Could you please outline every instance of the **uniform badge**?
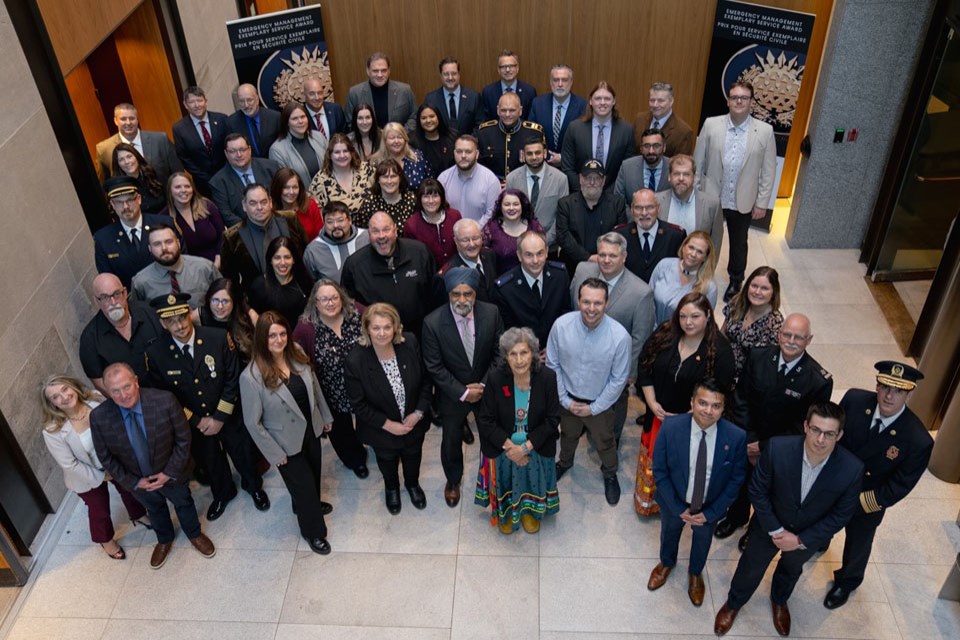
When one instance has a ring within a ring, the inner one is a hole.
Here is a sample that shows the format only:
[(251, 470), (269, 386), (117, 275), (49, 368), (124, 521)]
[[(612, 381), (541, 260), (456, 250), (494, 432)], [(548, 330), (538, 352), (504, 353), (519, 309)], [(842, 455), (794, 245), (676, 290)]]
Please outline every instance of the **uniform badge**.
[(899, 456), (899, 450), (896, 446), (892, 446), (887, 449), (886, 456), (889, 460), (894, 460)]
[(898, 377), (902, 377), (904, 372), (904, 368), (901, 364), (896, 364), (892, 366), (891, 371), (892, 375)]
[(210, 372), (211, 378), (215, 378), (217, 374), (215, 370), (215, 360), (213, 356), (208, 353), (204, 358), (204, 363), (207, 365)]
[(167, 303), (171, 305), (176, 303), (176, 298), (173, 294), (169, 294), (167, 298)]

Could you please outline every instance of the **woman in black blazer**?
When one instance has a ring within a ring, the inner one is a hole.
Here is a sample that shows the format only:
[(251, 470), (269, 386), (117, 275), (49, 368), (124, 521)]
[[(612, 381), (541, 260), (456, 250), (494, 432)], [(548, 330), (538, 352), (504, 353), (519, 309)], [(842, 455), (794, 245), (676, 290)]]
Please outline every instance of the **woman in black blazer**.
[(500, 352), (507, 364), (488, 372), (481, 403), (478, 426), (482, 454), (478, 476), (475, 503), (485, 507), (491, 505), (491, 520), (506, 535), (522, 526), (527, 533), (537, 533), (543, 516), (555, 514), (559, 508), (555, 462), (556, 442), (559, 436), (560, 407), (555, 372), (540, 365), (538, 340), (530, 328), (510, 328), (500, 338)]
[(430, 424), (423, 416), (430, 407), (432, 386), (422, 366), (418, 342), (412, 333), (403, 333), (398, 311), (390, 304), (377, 303), (368, 307), (362, 317), (360, 339), (345, 361), (344, 377), (348, 396), (356, 418), (356, 432), (362, 442), (373, 447), (378, 466), (384, 478), (386, 507), (394, 515), (401, 511), (399, 476), (399, 463), (403, 465), (404, 481), (413, 505), (420, 510), (426, 508), (426, 497), (418, 482), (424, 435)]

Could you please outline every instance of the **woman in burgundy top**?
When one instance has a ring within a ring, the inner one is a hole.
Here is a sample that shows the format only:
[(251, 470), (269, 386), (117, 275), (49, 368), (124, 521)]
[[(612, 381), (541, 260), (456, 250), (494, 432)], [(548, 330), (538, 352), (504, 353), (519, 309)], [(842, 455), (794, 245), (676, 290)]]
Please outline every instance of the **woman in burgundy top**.
[(418, 211), (407, 220), (403, 228), (403, 237), (423, 242), (433, 254), (437, 265), (444, 265), (457, 251), (454, 241), (453, 226), (462, 217), (458, 210), (451, 208), (446, 200), (444, 186), (434, 178), (427, 178), (421, 183), (416, 192), (416, 201), (419, 207)]
[(167, 206), (160, 214), (173, 216), (175, 226), (179, 229), (183, 240), (184, 253), (205, 258), (212, 261), (219, 269), (220, 263), (220, 253), (222, 245), (225, 225), (218, 208), (212, 201), (200, 195), (196, 188), (192, 176), (187, 172), (182, 171), (173, 173), (167, 182)]
[(491, 218), (483, 228), (484, 245), (492, 249), (496, 253), (497, 274), (501, 275), (519, 264), (517, 253), (517, 241), (520, 235), (529, 229), (543, 233), (542, 227), (534, 216), (534, 210), (527, 196), (517, 189), (507, 188), (498, 196)]

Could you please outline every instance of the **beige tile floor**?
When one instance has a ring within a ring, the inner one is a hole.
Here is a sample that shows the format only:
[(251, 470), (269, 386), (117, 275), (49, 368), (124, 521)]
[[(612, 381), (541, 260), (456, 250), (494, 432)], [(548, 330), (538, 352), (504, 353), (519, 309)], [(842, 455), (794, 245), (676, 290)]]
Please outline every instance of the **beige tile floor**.
[[(454, 510), (443, 505), (438, 430), (428, 434), (421, 480), (429, 501), (425, 513), (414, 510), (405, 497), (402, 514), (391, 517), (383, 507), (379, 474), (361, 481), (343, 467), (325, 444), (325, 497), (336, 506), (328, 522), (333, 553), (323, 558), (312, 553), (298, 535), (288, 495), (275, 471), (265, 477), (273, 507), (259, 514), (242, 494), (219, 521), (203, 526), (219, 548), (216, 557), (204, 560), (180, 537), (165, 567), (155, 572), (147, 567), (154, 538), (123, 524), (118, 530), (130, 558), (113, 562), (89, 542), (84, 506), (73, 502), (52, 549), (21, 594), (3, 628), (10, 640), (235, 640), (418, 640), (513, 637), (551, 639), (703, 638), (712, 636), (713, 617), (723, 602), (738, 555), (735, 538), (714, 543), (707, 569), (707, 596), (702, 609), (689, 604), (682, 568), (659, 592), (648, 592), (644, 584), (658, 557), (658, 521), (637, 519), (630, 499), (639, 433), (629, 420), (621, 453), (620, 480), (626, 495), (614, 509), (605, 504), (595, 451), (582, 447), (573, 470), (560, 482), (561, 510), (534, 537), (520, 532), (508, 537), (491, 528), (488, 517), (467, 498)], [(960, 605), (935, 598), (960, 547), (956, 518), (960, 505), (960, 486), (946, 484), (927, 474), (909, 498), (891, 510), (879, 532), (866, 579), (846, 606), (830, 613), (820, 605), (842, 550), (842, 532), (828, 551), (809, 564), (790, 602), (796, 638), (928, 639), (960, 637)], [(812, 319), (815, 338), (810, 351), (835, 376), (835, 398), (852, 386), (872, 386), (872, 362), (901, 356), (863, 282), (856, 251), (790, 251), (782, 238), (783, 212), (778, 211), (772, 235), (751, 231), (749, 267), (770, 264), (781, 270), (785, 311), (805, 311)], [(737, 620), (731, 638), (775, 637), (767, 604), (768, 578)], [(201, 511), (210, 503), (209, 489), (199, 488), (194, 493)], [(467, 469), (476, 469), (478, 448), (466, 448)], [(681, 546), (681, 565), (690, 541), (687, 534)]]

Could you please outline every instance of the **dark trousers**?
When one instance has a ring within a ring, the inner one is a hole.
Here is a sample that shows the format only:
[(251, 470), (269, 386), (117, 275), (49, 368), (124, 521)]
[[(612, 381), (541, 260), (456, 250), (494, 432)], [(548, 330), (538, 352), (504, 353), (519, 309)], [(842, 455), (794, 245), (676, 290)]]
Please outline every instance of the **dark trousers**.
[(479, 410), (479, 403), (472, 404), (458, 401), (454, 402), (447, 398), (443, 398), (440, 402), (440, 417), (442, 432), (441, 455), (441, 462), (447, 481), (455, 484), (461, 482), (464, 470), (463, 451), (463, 426), (469, 413), (473, 410), (475, 417)]
[(321, 508), (321, 481), (322, 459), (321, 448), (312, 428), (308, 425), (304, 433), (304, 441), (300, 452), (287, 457), (287, 463), (279, 467), (280, 474), (291, 496), (291, 501), (296, 514), (301, 535), (307, 539), (326, 538), (327, 530)]
[(723, 213), (727, 226), (729, 238), (729, 249), (727, 271), (731, 281), (743, 282), (747, 262), (748, 248), (748, 233), (752, 219), (751, 213), (742, 214), (738, 211), (729, 209), (723, 209)]
[(367, 456), (366, 450), (359, 440), (354, 427), (352, 414), (339, 412), (331, 409), (334, 420), (331, 429), (327, 435), (336, 454), (346, 467), (353, 469), (366, 464)]
[[(751, 521), (749, 541), (739, 561), (732, 580), (726, 603), (731, 609), (740, 609), (747, 603), (761, 582), (769, 564), (779, 551), (769, 534), (761, 528), (758, 519)], [(803, 564), (818, 551), (814, 548), (781, 553), (772, 581), (770, 601), (778, 605), (785, 605), (802, 573)]]
[(751, 503), (749, 497), (749, 486), (753, 471), (754, 465), (747, 463), (745, 480), (741, 485), (737, 497), (728, 509), (725, 517), (728, 522), (738, 527), (745, 525), (750, 518)]
[(134, 495), (146, 508), (159, 543), (171, 543), (175, 536), (175, 531), (167, 504), (168, 500), (172, 503), (177, 514), (181, 528), (189, 539), (194, 539), (202, 533), (196, 507), (187, 482), (179, 483), (169, 482), (161, 488), (151, 492), (140, 490), (135, 490)]
[(618, 448), (620, 443), (628, 409), (629, 387), (629, 383), (624, 389), (620, 397), (613, 406), (614, 420), (613, 428), (615, 440)]
[[(237, 495), (237, 491), (221, 440), (220, 434), (207, 436), (194, 427), (191, 431), (191, 454), (196, 464), (206, 473), (214, 500), (228, 501)], [(228, 429), (228, 423), (225, 423), (221, 431)]]
[[(242, 420), (236, 417), (225, 423), (219, 434), (223, 450), (228, 454), (241, 478), (241, 488), (246, 492), (251, 493), (262, 488), (262, 476), (256, 470), (256, 447)], [(229, 466), (226, 467), (229, 473)]]
[(399, 466), (402, 462), (403, 467), (404, 483), (406, 487), (414, 487), (419, 486), (419, 473), (422, 456), (423, 439), (419, 439), (416, 443), (411, 443), (400, 449), (374, 448), (377, 464), (383, 477), (386, 490), (399, 489)]
[(560, 465), (567, 468), (572, 467), (576, 450), (584, 430), (588, 431), (596, 448), (601, 464), (601, 471), (604, 477), (615, 476), (617, 472), (618, 462), (618, 455), (614, 433), (614, 411), (613, 407), (596, 415), (584, 417), (576, 416), (566, 409), (561, 407), (560, 414), (560, 451), (558, 459)]
[[(678, 515), (669, 514), (661, 509), (660, 560), (665, 567), (674, 567), (677, 563), (679, 541), (685, 524)], [(704, 568), (710, 548), (716, 523), (709, 522), (703, 525), (692, 527), (692, 540), (689, 564), (689, 574), (700, 575)]]
[[(104, 543), (113, 539), (115, 532), (111, 518), (110, 501), (108, 484), (105, 480), (99, 487), (77, 494), (87, 506), (88, 512), (89, 527), (92, 541), (96, 543)], [(111, 481), (117, 490), (131, 520), (136, 520), (143, 517), (146, 512), (145, 507), (134, 496), (115, 481)]]
[(845, 540), (841, 567), (834, 572), (835, 585), (843, 588), (848, 591), (856, 589), (862, 583), (872, 548), (872, 543), (877, 529), (883, 518), (884, 511), (866, 514), (859, 511), (845, 527)]

